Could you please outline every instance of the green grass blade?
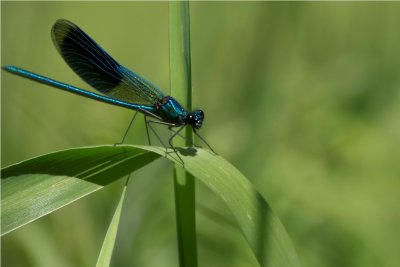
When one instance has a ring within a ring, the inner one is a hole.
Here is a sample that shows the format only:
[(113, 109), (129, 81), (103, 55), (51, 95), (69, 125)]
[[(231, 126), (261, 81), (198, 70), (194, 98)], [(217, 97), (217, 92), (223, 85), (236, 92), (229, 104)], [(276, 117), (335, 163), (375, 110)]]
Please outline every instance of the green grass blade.
[[(2, 170), (2, 193), (1, 197), (2, 235), (93, 192), (165, 154), (165, 149), (157, 147), (133, 146), (125, 145), (120, 147), (106, 146), (80, 148), (61, 151), (35, 158), (13, 165)], [(184, 168), (201, 181), (223, 200), (231, 211), (239, 227), (257, 258), (261, 266), (300, 266), (295, 250), (284, 228), (261, 195), (257, 192), (247, 178), (223, 158), (206, 150), (191, 148), (179, 148), (180, 155), (184, 162)], [(168, 157), (169, 159), (178, 163), (178, 160)]]
[(110, 266), (111, 259), (114, 246), (117, 234), (123, 204), (126, 193), (127, 186), (125, 183), (119, 202), (109, 226), (97, 261), (96, 266), (97, 267), (106, 267)]
[[(301, 266), (293, 245), (278, 217), (273, 212), (265, 200), (257, 191), (247, 178), (228, 162), (221, 157), (206, 150), (196, 148), (187, 148), (185, 149), (179, 149), (183, 160), (185, 169), (201, 181), (226, 203), (237, 222), (239, 227), (257, 258), (261, 266), (283, 266), (288, 267)], [(153, 152), (159, 153), (163, 152), (156, 148), (150, 148)]]
[[(191, 63), (190, 46), (190, 32), (189, 1), (173, 1), (169, 3), (169, 29), (170, 51), (170, 72), (171, 94), (177, 99), (190, 111), (192, 107)], [(179, 256), (179, 263), (181, 267), (197, 267), (197, 253), (195, 209), (195, 184), (193, 176), (178, 165), (174, 167), (174, 183), (177, 233)], [(186, 127), (184, 130), (185, 139), (179, 139), (175, 138), (174, 143), (175, 146), (190, 146), (193, 141), (193, 135), (191, 127)]]
[(132, 147), (99, 146), (95, 147), (72, 149), (52, 153), (31, 159), (2, 169), (2, 175), (1, 186), (2, 190), (1, 199), (1, 236), (22, 226), (102, 188), (106, 185), (138, 169), (159, 157), (159, 155)]

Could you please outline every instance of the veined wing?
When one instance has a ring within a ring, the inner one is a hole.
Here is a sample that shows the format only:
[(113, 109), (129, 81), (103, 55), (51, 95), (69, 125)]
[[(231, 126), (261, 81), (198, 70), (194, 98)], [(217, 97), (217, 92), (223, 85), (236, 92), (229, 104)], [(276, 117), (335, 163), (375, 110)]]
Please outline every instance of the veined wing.
[(148, 81), (118, 63), (93, 40), (77, 26), (68, 20), (60, 19), (54, 25), (52, 29), (52, 35), (53, 43), (68, 65), (86, 82), (94, 88), (107, 95), (113, 98), (128, 102), (145, 105), (152, 105), (163, 98), (163, 93), (155, 86)]

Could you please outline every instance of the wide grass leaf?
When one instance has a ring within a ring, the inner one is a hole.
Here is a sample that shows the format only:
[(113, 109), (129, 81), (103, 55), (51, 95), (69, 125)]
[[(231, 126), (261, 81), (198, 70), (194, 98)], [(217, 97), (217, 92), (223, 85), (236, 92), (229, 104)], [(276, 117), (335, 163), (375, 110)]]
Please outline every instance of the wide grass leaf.
[[(293, 245), (278, 217), (273, 212), (265, 200), (257, 191), (247, 178), (239, 171), (227, 161), (223, 158), (207, 150), (195, 148), (178, 148), (180, 154), (184, 162), (184, 168), (195, 177), (201, 181), (223, 200), (230, 210), (237, 222), (239, 227), (257, 258), (261, 266), (271, 266), (286, 267), (301, 266)], [(157, 153), (163, 153), (159, 148), (150, 147), (146, 148)], [(174, 162), (179, 162), (175, 158)]]
[(27, 160), (2, 169), (1, 191), (1, 235), (3, 235), (85, 196), (98, 190), (127, 174), (138, 169), (159, 157), (157, 154), (129, 146), (100, 146), (65, 150), (48, 154)]
[[(155, 147), (123, 145), (118, 147), (104, 146), (73, 149), (53, 153), (10, 166), (2, 170), (2, 234), (6, 233), (15, 229), (97, 190), (123, 176), (141, 167), (159, 157), (165, 155), (165, 149)], [(239, 227), (257, 258), (261, 266), (301, 266), (291, 242), (283, 226), (279, 220), (273, 213), (264, 199), (257, 191), (246, 177), (223, 158), (206, 150), (195, 148), (178, 148), (181, 157), (184, 162), (184, 168), (207, 186), (224, 201), (236, 220)], [(174, 153), (170, 153), (167, 158), (179, 164)]]

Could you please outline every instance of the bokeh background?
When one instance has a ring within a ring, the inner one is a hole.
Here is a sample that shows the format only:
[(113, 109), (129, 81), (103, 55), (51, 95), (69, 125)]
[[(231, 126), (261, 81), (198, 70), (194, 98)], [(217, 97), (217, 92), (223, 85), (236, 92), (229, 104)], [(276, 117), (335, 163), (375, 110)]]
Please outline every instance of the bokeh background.
[[(217, 152), (231, 162), (251, 180), (281, 219), (291, 237), (304, 266), (400, 267), (400, 122), (400, 3), (358, 3), (198, 2), (191, 4), (191, 36), (194, 106), (204, 108), (206, 115), (201, 133)], [(51, 25), (59, 18), (69, 19), (81, 27), (118, 61), (152, 81), (165, 92), (169, 93), (168, 3), (110, 2), (7, 2), (1, 1), (1, 64), (18, 66), (83, 88), (90, 89), (66, 65), (53, 46), (50, 36)], [(41, 154), (73, 147), (115, 143), (120, 140), (132, 115), (131, 111), (82, 98), (1, 72), (1, 162), (3, 167)], [(121, 191), (123, 180), (3, 237), (1, 249), (3, 266), (94, 266), (104, 236)], [(112, 264), (116, 266), (178, 266), (171, 164), (163, 158), (135, 173), (130, 185)], [(197, 193), (197, 223), (200, 266), (257, 266), (255, 260), (225, 207), (207, 188), (198, 182)], [(140, 118), (129, 135), (128, 143), (139, 144), (146, 143), (144, 126)]]

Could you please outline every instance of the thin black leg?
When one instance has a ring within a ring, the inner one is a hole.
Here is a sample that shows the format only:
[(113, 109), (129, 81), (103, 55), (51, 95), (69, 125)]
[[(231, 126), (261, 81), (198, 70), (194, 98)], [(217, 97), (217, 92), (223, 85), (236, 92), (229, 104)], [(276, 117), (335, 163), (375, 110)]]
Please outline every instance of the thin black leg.
[(174, 131), (171, 126), (167, 128), (172, 132), (174, 136), (178, 136), (185, 140), (186, 141), (190, 143), (190, 145), (195, 146), (196, 146), (192, 141), (188, 139), (184, 136), (180, 134), (181, 128), (177, 131)]
[[(161, 123), (157, 121), (153, 121), (149, 120), (150, 121), (147, 121), (148, 126), (153, 133), (161, 144), (164, 146), (165, 150), (165, 158), (169, 153), (173, 153), (172, 152), (168, 152), (168, 146), (163, 142), (161, 138), (154, 129), (151, 125), (151, 123), (158, 124), (166, 125), (165, 123)], [(174, 138), (184, 127), (184, 126), (180, 128), (177, 132), (173, 131), (170, 129), (172, 126), (167, 127), (173, 132), (173, 136), (168, 140), (169, 146), (177, 156), (178, 160), (180, 161), (183, 166), (184, 164), (182, 159), (179, 155), (176, 149), (172, 144), (172, 138)]]
[(151, 123), (158, 123), (157, 121), (147, 120), (146, 119), (146, 123), (148, 127), (153, 133), (161, 144), (165, 147), (167, 146), (165, 144), (160, 137), (151, 125)]
[(132, 125), (134, 120), (138, 113), (138, 111), (136, 111), (133, 116), (126, 131), (125, 132), (125, 133), (121, 141), (121, 142), (114, 144), (114, 146), (123, 144), (128, 133)]
[(172, 132), (174, 132), (172, 136), (168, 139), (168, 142), (171, 148), (172, 148), (179, 159), (181, 162), (183, 166), (184, 164), (184, 163), (182, 159), (179, 155), (176, 149), (173, 145), (172, 142), (173, 138), (177, 136), (182, 131), (185, 126), (185, 125), (181, 127), (175, 132), (172, 130), (171, 129), (171, 125), (169, 128)]
[[(151, 141), (148, 128), (149, 127), (147, 119), (147, 116), (144, 116), (146, 131), (148, 142), (149, 146), (151, 146)], [(152, 131), (154, 132), (153, 128)]]
[(206, 144), (209, 149), (215, 154), (217, 154), (205, 140), (205, 139), (202, 138), (193, 127), (193, 132), (194, 132), (196, 136), (200, 138), (204, 144)]

